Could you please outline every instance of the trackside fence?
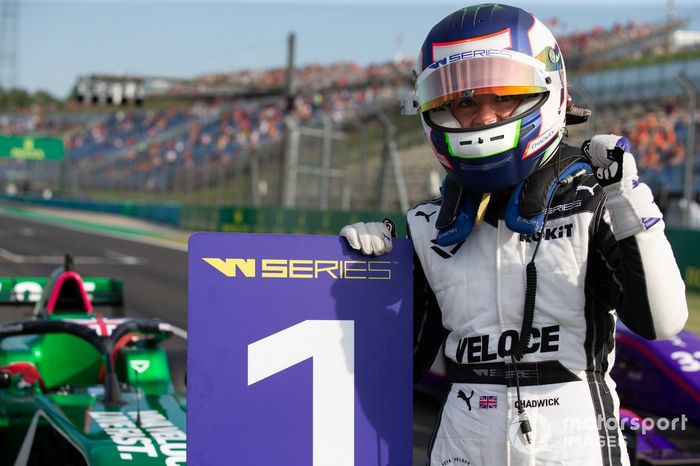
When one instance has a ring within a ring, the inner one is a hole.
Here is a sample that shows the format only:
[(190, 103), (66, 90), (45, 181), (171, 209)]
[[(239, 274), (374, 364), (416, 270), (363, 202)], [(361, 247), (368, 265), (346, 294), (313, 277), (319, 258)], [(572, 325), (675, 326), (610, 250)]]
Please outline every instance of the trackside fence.
[[(48, 207), (74, 209), (123, 215), (161, 223), (191, 231), (207, 231), (337, 235), (341, 228), (345, 225), (363, 221), (379, 221), (386, 215), (395, 221), (399, 236), (406, 236), (406, 224), (403, 213), (395, 211), (343, 211), (308, 209), (293, 209), (269, 207), (256, 208), (240, 206), (215, 207), (191, 206), (174, 203), (166, 204), (143, 204), (131, 202), (118, 203), (68, 199), (57, 199), (47, 200), (40, 197), (16, 197), (0, 196), (0, 200), (10, 201), (12, 205), (37, 205)], [(666, 233), (674, 251), (675, 256), (688, 289), (700, 292), (700, 250), (697, 246), (700, 242), (700, 230), (690, 230), (674, 228), (667, 228)]]

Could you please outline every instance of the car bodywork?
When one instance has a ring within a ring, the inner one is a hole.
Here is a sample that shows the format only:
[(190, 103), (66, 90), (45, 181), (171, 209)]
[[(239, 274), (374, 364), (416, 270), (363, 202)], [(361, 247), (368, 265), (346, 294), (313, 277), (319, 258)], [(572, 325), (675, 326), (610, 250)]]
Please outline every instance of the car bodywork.
[(635, 452), (640, 464), (686, 465), (700, 463), (700, 337), (689, 331), (683, 331), (670, 340), (647, 340), (634, 333), (622, 324), (618, 324), (616, 335), (616, 362), (611, 374), (616, 383), (621, 402), (620, 419), (622, 427), (635, 425), (640, 427), (627, 434), (635, 434)]
[(72, 260), (68, 260), (47, 279), (35, 277), (0, 278), (0, 300), (3, 304), (35, 306), (32, 320), (0, 324), (0, 465), (182, 465), (186, 463), (186, 400), (176, 392), (172, 383), (167, 355), (162, 343), (173, 334), (186, 338), (185, 332), (160, 320), (107, 317), (93, 310), (100, 305), (123, 306), (122, 282), (109, 278), (83, 278), (72, 269)]

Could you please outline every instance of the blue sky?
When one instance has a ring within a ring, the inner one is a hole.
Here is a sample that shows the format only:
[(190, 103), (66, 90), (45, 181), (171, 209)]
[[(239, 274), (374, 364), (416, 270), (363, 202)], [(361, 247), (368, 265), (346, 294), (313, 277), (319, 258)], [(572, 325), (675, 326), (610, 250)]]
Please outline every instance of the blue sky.
[[(180, 0), (162, 1), (108, 1), (20, 0), (17, 84), (30, 90), (45, 89), (60, 97), (66, 96), (79, 75), (95, 73), (123, 73), (156, 76), (189, 77), (205, 73), (253, 68), (266, 68), (285, 65), (287, 35), (294, 31), (297, 37), (297, 61), (299, 65), (347, 60), (363, 64), (388, 61), (397, 54), (414, 56), (429, 28), (449, 13), (469, 3), (452, 1), (437, 3), (383, 0), (378, 4), (370, 0), (309, 2), (287, 0), (247, 2), (221, 0), (202, 2)], [(631, 20), (642, 22), (660, 21), (665, 18), (667, 1), (661, 0), (616, 0), (614, 7), (609, 0), (587, 0), (584, 5), (578, 2), (553, 2), (549, 0), (509, 1), (509, 3), (527, 9), (542, 19), (556, 17), (563, 22), (562, 33)], [(677, 14), (691, 18), (690, 29), (700, 30), (700, 2), (696, 0), (674, 0)]]

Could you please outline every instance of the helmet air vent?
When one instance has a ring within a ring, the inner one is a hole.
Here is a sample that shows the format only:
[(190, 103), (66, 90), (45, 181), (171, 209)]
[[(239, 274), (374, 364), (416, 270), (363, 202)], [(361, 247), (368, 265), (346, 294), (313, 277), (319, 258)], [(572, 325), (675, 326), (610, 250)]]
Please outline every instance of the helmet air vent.
[(521, 137), (526, 134), (530, 132), (535, 126), (535, 124), (531, 124), (521, 128), (520, 133), (520, 135)]

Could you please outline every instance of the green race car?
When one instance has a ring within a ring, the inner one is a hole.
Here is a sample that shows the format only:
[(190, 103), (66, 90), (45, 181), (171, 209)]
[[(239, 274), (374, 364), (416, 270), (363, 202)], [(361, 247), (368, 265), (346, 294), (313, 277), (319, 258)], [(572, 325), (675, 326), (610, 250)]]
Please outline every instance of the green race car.
[(55, 271), (48, 279), (32, 277), (0, 278), (0, 304), (35, 306), (32, 320), (0, 324), (0, 465), (166, 465), (186, 465), (186, 398), (176, 392), (172, 383), (166, 351), (160, 345), (173, 334), (185, 338), (187, 332), (157, 319), (132, 319), (121, 317), (105, 317), (93, 310), (94, 306), (107, 305), (119, 308), (123, 305), (121, 281), (109, 278), (83, 278), (73, 270), (71, 258), (67, 255), (65, 265)]

